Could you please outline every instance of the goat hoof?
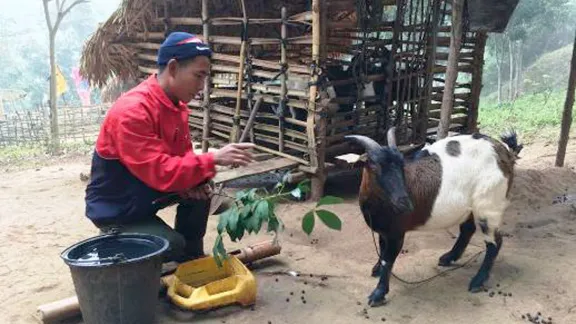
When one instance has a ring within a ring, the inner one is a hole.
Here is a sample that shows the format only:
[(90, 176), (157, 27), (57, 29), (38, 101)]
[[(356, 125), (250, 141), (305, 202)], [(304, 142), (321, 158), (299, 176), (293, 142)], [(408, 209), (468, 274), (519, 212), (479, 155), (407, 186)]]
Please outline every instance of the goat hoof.
[(475, 276), (471, 281), (469, 287), (469, 292), (473, 293), (477, 293), (478, 292), (483, 291), (485, 281), (489, 278), (487, 274), (480, 273)]
[(380, 289), (376, 288), (371, 294), (368, 299), (369, 299), (368, 304), (371, 307), (377, 307), (385, 304), (386, 302), (385, 295), (385, 291)]
[(451, 265), (453, 261), (455, 261), (451, 253), (452, 252), (447, 252), (439, 258), (438, 266), (446, 267)]
[(377, 262), (372, 269), (371, 277), (380, 277), (383, 270), (383, 268), (380, 262)]

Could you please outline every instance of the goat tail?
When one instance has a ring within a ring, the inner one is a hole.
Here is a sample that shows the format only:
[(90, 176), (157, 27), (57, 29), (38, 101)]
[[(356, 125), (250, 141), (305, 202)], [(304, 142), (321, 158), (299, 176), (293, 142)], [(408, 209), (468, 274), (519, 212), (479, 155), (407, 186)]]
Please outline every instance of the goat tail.
[(502, 134), (500, 138), (517, 157), (523, 148), (523, 144), (519, 144), (518, 140), (518, 136), (515, 130), (513, 129), (509, 129)]

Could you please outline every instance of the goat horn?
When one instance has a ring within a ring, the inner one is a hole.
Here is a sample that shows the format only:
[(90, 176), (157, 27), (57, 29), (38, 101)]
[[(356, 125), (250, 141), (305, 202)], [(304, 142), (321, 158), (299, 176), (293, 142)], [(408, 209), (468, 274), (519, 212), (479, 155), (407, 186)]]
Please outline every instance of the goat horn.
[(391, 148), (395, 148), (397, 147), (396, 140), (395, 131), (396, 127), (392, 127), (388, 130), (387, 134), (387, 138), (388, 146)]
[(375, 150), (379, 150), (381, 147), (377, 142), (370, 138), (362, 135), (348, 135), (344, 137), (346, 138), (345, 139), (351, 140), (360, 145), (364, 148), (367, 152)]

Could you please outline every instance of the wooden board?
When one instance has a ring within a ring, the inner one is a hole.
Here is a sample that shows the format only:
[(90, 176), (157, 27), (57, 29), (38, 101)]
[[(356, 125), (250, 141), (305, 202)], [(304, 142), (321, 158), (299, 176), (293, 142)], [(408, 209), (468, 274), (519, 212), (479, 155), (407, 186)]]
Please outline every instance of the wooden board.
[(237, 179), (258, 174), (260, 174), (280, 169), (288, 167), (295, 167), (300, 164), (295, 161), (285, 158), (275, 158), (268, 160), (259, 162), (255, 162), (245, 167), (239, 167), (234, 169), (230, 169), (218, 172), (214, 179), (214, 183), (223, 183), (231, 181)]

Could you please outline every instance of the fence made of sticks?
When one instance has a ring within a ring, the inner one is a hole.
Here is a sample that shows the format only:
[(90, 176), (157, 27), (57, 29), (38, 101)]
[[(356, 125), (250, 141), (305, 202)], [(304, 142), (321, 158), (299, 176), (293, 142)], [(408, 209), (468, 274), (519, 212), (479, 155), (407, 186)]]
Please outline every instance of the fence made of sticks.
[[(48, 107), (41, 107), (34, 109), (17, 111), (12, 114), (4, 116), (0, 121), (0, 147), (15, 146), (28, 146), (47, 145), (50, 141), (50, 116)], [(63, 143), (82, 142), (89, 144), (95, 141), (102, 121), (107, 110), (107, 106), (94, 105), (96, 106), (76, 107), (59, 107), (58, 120), (60, 139)]]

